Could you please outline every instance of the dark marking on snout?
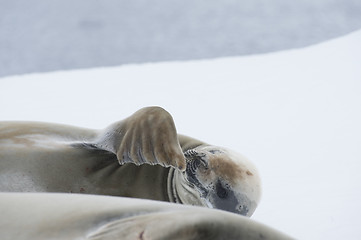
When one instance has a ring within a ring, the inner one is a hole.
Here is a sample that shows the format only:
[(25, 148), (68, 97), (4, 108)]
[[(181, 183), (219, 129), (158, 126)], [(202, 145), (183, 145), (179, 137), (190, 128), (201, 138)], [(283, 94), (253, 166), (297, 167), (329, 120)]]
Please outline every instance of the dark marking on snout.
[(216, 184), (215, 190), (215, 194), (211, 194), (210, 199), (210, 201), (214, 207), (214, 208), (231, 212), (247, 216), (248, 212), (249, 212), (249, 208), (247, 205), (247, 199), (243, 199), (246, 201), (243, 201), (239, 202), (239, 199), (237, 199), (234, 192), (230, 187), (223, 184), (221, 180), (218, 180)]
[(228, 197), (228, 194), (229, 190), (223, 187), (220, 181), (218, 180), (216, 184), (216, 193), (219, 198), (223, 199)]

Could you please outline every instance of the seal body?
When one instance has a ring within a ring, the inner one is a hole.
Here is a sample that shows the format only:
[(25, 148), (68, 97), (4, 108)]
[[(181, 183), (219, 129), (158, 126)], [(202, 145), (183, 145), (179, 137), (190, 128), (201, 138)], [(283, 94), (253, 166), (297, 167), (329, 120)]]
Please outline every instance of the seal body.
[(124, 120), (114, 123), (102, 130), (94, 130), (56, 124), (28, 122), (0, 122), (0, 191), (15, 192), (48, 192), (83, 193), (141, 198), (216, 208), (248, 216), (252, 215), (260, 199), (260, 181), (256, 169), (245, 158), (226, 149), (210, 145), (203, 142), (177, 133), (173, 119), (170, 114), (160, 107), (148, 107), (140, 110)]
[(94, 139), (99, 131), (55, 124), (27, 122), (1, 122), (0, 127), (0, 191), (15, 192), (55, 192), (96, 194), (131, 197), (168, 201), (167, 180), (169, 169), (158, 165), (145, 165), (137, 166), (130, 163), (119, 165), (116, 155), (107, 151), (87, 147), (82, 143)]

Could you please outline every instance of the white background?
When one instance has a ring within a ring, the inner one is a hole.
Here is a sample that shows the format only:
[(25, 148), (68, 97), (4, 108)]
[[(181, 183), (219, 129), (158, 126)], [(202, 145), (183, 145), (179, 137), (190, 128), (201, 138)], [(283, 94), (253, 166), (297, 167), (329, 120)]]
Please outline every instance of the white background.
[(361, 213), (361, 73), (361, 31), (347, 36), (303, 49), (260, 55), (199, 61), (175, 62), (92, 69), (9, 77), (0, 79), (0, 120), (31, 120), (63, 123), (94, 128), (103, 128), (113, 122), (125, 118), (143, 106), (158, 105), (168, 110), (174, 117), (178, 132), (200, 139), (212, 144), (229, 147), (247, 156), (259, 168), (263, 183), (263, 197), (260, 205), (252, 218), (282, 231), (299, 239), (360, 239), (361, 233), (359, 217)]

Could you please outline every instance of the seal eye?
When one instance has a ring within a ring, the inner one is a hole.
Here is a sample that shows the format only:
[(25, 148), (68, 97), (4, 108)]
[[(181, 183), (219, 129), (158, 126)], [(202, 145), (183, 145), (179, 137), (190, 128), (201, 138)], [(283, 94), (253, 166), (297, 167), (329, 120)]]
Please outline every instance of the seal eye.
[(216, 193), (219, 198), (227, 198), (228, 194), (228, 193), (227, 189), (224, 188), (219, 180), (218, 179), (216, 186)]

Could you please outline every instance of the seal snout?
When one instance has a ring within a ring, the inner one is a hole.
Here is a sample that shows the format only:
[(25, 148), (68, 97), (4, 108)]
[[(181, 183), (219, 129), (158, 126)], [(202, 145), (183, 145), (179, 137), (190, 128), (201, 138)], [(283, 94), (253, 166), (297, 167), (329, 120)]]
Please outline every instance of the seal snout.
[(250, 211), (252, 203), (251, 202), (246, 195), (235, 192), (227, 183), (220, 179), (218, 179), (215, 185), (215, 190), (208, 196), (210, 202), (214, 208), (240, 214), (245, 216), (249, 216), (253, 213)]

